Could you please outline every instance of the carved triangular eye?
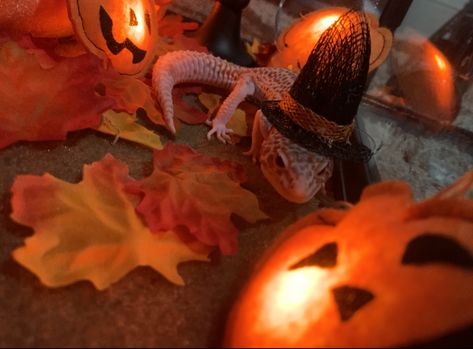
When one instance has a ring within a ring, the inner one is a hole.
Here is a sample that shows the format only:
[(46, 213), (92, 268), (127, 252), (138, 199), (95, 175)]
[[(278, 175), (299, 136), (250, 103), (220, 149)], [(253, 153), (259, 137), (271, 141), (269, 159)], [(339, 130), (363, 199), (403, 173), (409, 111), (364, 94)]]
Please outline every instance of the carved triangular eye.
[(342, 321), (348, 321), (358, 311), (371, 301), (374, 299), (374, 295), (369, 291), (363, 289), (347, 286), (341, 286), (343, 287), (338, 287), (332, 290), (339, 313)]
[(438, 263), (450, 264), (456, 266), (469, 269), (473, 269), (473, 257), (470, 252), (457, 241), (445, 235), (433, 233), (426, 233), (413, 239), (408, 244), (402, 258), (402, 264), (409, 265), (422, 265)]
[(138, 20), (134, 11), (130, 7), (130, 21), (129, 26), (137, 26), (138, 24)]
[(314, 266), (322, 268), (332, 268), (336, 266), (337, 262), (338, 248), (337, 243), (333, 242), (327, 244), (323, 246), (314, 253), (301, 261), (290, 267), (290, 270), (293, 270), (306, 267), (310, 267)]

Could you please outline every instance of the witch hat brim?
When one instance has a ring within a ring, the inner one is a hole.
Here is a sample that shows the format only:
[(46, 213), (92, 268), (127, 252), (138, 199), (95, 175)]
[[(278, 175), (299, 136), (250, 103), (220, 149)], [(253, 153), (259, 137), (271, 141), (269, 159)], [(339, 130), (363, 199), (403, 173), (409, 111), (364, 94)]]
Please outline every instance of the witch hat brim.
[(327, 139), (307, 130), (286, 116), (280, 105), (280, 101), (265, 101), (262, 106), (262, 111), (270, 123), (283, 135), (306, 149), (320, 154), (326, 156), (332, 157), (343, 160), (348, 160), (360, 162), (365, 162), (369, 161), (372, 155), (372, 151), (368, 147), (363, 144), (359, 143), (353, 138), (348, 142), (342, 141), (327, 141)]
[(323, 155), (345, 160), (366, 162), (371, 158), (372, 152), (368, 147), (355, 141), (353, 137), (354, 120), (366, 85), (370, 56), (370, 38), (368, 22), (364, 14), (356, 11), (349, 11), (324, 32), (315, 47), (290, 90), (278, 101), (264, 101), (261, 107), (262, 111), (270, 123), (284, 136), (309, 150)]

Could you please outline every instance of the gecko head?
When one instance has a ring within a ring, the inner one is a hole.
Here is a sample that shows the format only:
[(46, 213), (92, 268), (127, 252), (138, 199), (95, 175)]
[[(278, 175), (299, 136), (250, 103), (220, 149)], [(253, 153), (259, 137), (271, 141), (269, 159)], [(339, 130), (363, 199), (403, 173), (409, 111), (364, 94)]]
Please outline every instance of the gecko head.
[(333, 163), (332, 159), (307, 150), (283, 136), (279, 132), (273, 128), (270, 132), (269, 136), (264, 140), (261, 146), (260, 161), (260, 166), (263, 174), (279, 194), (289, 201), (296, 203), (304, 203), (312, 199), (317, 192), (324, 187), (325, 184), (332, 174), (333, 168)]

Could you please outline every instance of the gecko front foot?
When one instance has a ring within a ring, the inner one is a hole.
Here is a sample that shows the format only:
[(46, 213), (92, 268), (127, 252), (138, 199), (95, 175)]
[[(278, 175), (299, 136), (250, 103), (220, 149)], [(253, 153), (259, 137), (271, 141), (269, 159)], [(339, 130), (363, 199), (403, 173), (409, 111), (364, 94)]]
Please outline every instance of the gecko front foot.
[(212, 128), (207, 134), (207, 137), (209, 141), (215, 133), (216, 136), (218, 140), (219, 139), (222, 143), (226, 144), (226, 143), (231, 141), (230, 133), (231, 134), (235, 133), (234, 132), (233, 130), (226, 127), (225, 125), (221, 124), (214, 124)]
[(259, 151), (257, 151), (252, 145), (251, 149), (245, 152), (243, 152), (243, 155), (247, 156), (251, 156), (252, 161), (253, 163), (257, 163), (259, 159)]

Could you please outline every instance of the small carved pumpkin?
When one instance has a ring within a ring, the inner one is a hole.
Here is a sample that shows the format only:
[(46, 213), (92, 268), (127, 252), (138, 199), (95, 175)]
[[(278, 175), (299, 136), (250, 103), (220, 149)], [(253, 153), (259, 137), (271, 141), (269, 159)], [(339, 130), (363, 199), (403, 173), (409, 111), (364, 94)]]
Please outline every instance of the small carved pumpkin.
[(262, 262), (237, 302), (229, 319), (225, 345), (232, 347), (358, 347), (411, 345), (434, 341), (453, 332), (468, 328), (471, 342), (473, 323), (473, 200), (463, 196), (467, 191), (473, 188), (473, 170), (454, 185), (431, 199), (418, 203), (414, 203), (409, 186), (398, 181), (379, 183), (366, 188), (359, 203), (347, 211), (328, 209), (319, 210), (292, 226)]
[(89, 50), (98, 56), (110, 59), (111, 63), (116, 70), (125, 75), (136, 76), (144, 75), (156, 57), (156, 51), (158, 30), (156, 16), (156, 9), (153, 0), (68, 0), (69, 6), (69, 13), (77, 35)]
[[(294, 71), (298, 72), (305, 64), (314, 46), (315, 46), (321, 35), (329, 26), (338, 20), (340, 16), (347, 12), (350, 9), (342, 7), (332, 7), (311, 12), (294, 23), (280, 34), (276, 42), (277, 53), (274, 54), (269, 64), (271, 66), (289, 68)], [(391, 31), (386, 28), (379, 27), (379, 22), (377, 17), (371, 13), (366, 13), (369, 22), (371, 39), (371, 52), (369, 70), (372, 71), (381, 65), (386, 59), (392, 46), (393, 38)]]

